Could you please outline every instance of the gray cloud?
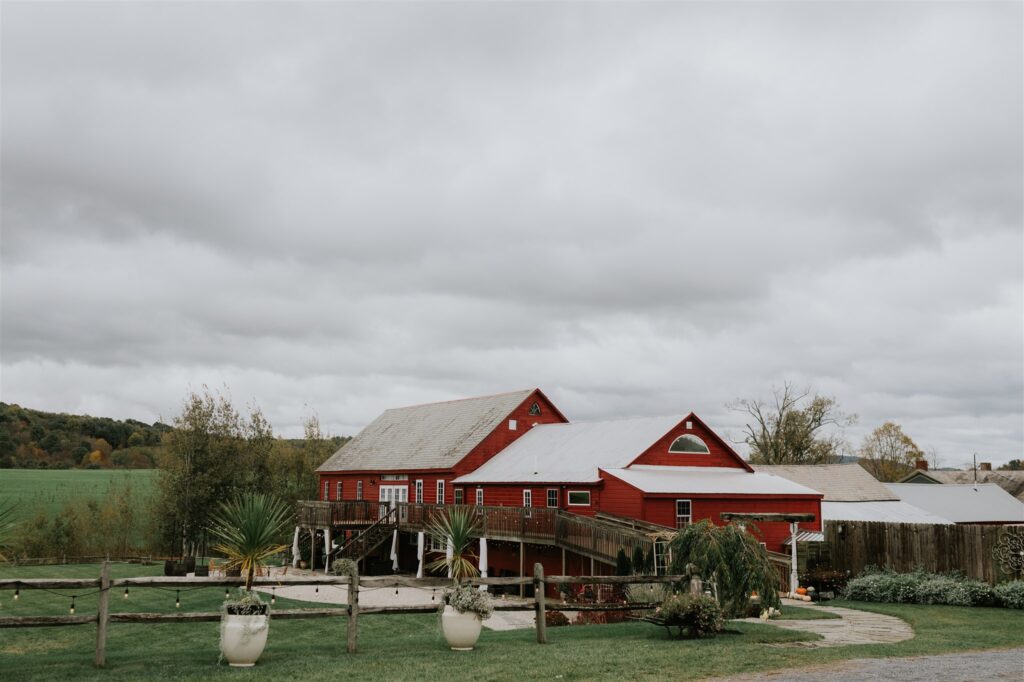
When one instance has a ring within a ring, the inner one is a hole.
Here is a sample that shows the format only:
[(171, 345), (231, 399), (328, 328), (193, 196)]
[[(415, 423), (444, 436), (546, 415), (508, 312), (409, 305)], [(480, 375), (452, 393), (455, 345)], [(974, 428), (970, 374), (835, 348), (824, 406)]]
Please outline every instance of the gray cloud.
[(862, 416), (852, 440), (890, 418), (952, 465), (976, 451), (996, 462), (1019, 456), (1024, 445), (1023, 39), (1019, 4), (786, 4), (334, 4), (5, 4), (2, 29), (2, 399), (40, 408), (149, 419), (173, 416), (189, 387), (229, 385), (236, 400), (259, 402), (280, 432), (293, 434), (311, 409), (336, 433), (353, 433), (385, 407), (539, 385), (573, 418), (696, 411), (737, 437), (742, 420), (723, 405), (738, 396), (765, 396), (785, 380), (814, 385)]

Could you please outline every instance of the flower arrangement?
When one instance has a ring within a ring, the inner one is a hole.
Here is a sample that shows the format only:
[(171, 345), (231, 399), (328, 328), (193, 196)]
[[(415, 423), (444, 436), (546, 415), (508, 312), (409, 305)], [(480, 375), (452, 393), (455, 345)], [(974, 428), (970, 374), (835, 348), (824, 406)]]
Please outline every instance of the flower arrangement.
[(489, 618), (493, 612), (493, 607), (489, 594), (469, 585), (460, 585), (446, 592), (443, 597), (439, 610), (443, 611), (444, 605), (450, 605), (460, 613), (475, 613), (483, 620)]

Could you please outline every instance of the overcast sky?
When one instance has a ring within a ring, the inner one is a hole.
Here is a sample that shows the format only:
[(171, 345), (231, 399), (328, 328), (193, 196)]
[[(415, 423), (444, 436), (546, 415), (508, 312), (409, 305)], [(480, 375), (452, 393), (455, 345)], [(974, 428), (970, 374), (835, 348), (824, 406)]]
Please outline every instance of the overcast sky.
[(282, 435), (300, 435), (302, 419), (315, 411), (331, 434), (354, 434), (385, 408), (539, 386), (574, 420), (696, 412), (728, 436), (739, 439), (743, 418), (724, 406), (738, 397), (766, 398), (786, 380), (834, 397), (861, 420), (846, 433), (852, 443), (892, 419), (945, 465), (1019, 458), (1024, 450), (1024, 72), (1023, 4), (1007, 3), (307, 4), (110, 3), (36, 4), (2, 3), (2, 399), (28, 407), (148, 421), (174, 418), (189, 390), (228, 387), (236, 406), (258, 403)]

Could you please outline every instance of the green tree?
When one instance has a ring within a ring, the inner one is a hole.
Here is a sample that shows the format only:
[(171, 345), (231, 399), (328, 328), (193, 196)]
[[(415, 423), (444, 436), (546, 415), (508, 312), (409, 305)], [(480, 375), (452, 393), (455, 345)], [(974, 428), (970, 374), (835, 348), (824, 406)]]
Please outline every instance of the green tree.
[(167, 451), (160, 461), (162, 472), (160, 479), (157, 508), (161, 524), (161, 535), (167, 548), (188, 555), (194, 554), (205, 538), (211, 517), (218, 504), (244, 492), (266, 492), (269, 485), (269, 454), (273, 444), (270, 425), (258, 408), (254, 408), (248, 420), (244, 420), (225, 396), (212, 394), (205, 386), (202, 394), (191, 393), (184, 402), (182, 412), (174, 421), (174, 428), (167, 436)]
[(885, 422), (864, 439), (859, 451), (861, 465), (880, 481), (889, 482), (899, 480), (913, 469), (915, 461), (924, 457), (924, 453), (909, 436), (905, 434), (900, 426), (893, 422)]
[(998, 470), (1009, 471), (1019, 471), (1024, 470), (1024, 463), (1019, 459), (1013, 459), (998, 467)]
[(744, 427), (744, 440), (750, 448), (750, 461), (759, 464), (824, 464), (838, 461), (847, 445), (842, 433), (842, 428), (856, 423), (857, 415), (843, 413), (834, 398), (811, 394), (810, 390), (799, 391), (787, 382), (781, 389), (773, 388), (773, 401), (739, 399), (727, 406), (734, 410), (745, 413), (753, 420)]
[(670, 572), (677, 575), (687, 574), (687, 565), (693, 565), (706, 583), (710, 584), (727, 617), (737, 617), (746, 613), (751, 594), (756, 593), (761, 596), (764, 607), (778, 607), (780, 603), (777, 591), (778, 573), (769, 560), (767, 552), (754, 536), (738, 524), (717, 526), (705, 519), (681, 529), (669, 543), (672, 557)]

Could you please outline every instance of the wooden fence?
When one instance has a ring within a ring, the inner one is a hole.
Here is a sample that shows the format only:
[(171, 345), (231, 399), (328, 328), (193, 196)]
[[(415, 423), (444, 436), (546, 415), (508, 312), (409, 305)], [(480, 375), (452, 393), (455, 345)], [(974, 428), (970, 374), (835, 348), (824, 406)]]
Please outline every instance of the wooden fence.
[[(97, 668), (105, 666), (108, 623), (156, 623), (220, 621), (221, 612), (161, 613), (109, 613), (110, 591), (141, 587), (170, 588), (224, 587), (244, 585), (243, 578), (198, 577), (143, 577), (110, 579), (110, 563), (103, 563), (99, 579), (0, 579), (0, 590), (63, 589), (96, 588), (99, 592), (97, 614), (86, 615), (0, 617), (0, 628), (63, 626), (96, 624), (97, 633), (94, 663)], [(323, 608), (274, 609), (272, 619), (343, 617), (347, 619), (347, 653), (357, 653), (358, 615), (431, 613), (437, 610), (436, 605), (363, 607), (359, 606), (359, 587), (363, 586), (371, 589), (404, 587), (423, 588), (451, 587), (452, 581), (446, 578), (411, 578), (402, 576), (356, 577), (342, 576), (284, 576), (254, 579), (254, 586), (267, 588), (307, 585), (325, 585), (348, 586), (346, 607)], [(690, 576), (544, 576), (542, 564), (536, 563), (533, 577), (475, 578), (464, 580), (464, 584), (498, 586), (534, 585), (533, 603), (493, 601), (495, 611), (535, 611), (537, 643), (546, 643), (546, 585), (618, 585), (658, 583), (665, 584), (689, 584)], [(575, 611), (634, 611), (655, 609), (661, 603), (628, 603), (620, 602), (558, 605), (560, 609)]]
[(826, 523), (824, 530), (832, 567), (841, 571), (848, 571), (854, 576), (870, 565), (890, 568), (898, 572), (908, 572), (920, 568), (930, 572), (942, 573), (960, 571), (971, 578), (993, 583), (1013, 578), (1001, 571), (993, 557), (993, 549), (1003, 533), (1012, 533), (1024, 537), (1024, 526), (1005, 526), (972, 524), (956, 525), (906, 524), (875, 522), (834, 521)]

